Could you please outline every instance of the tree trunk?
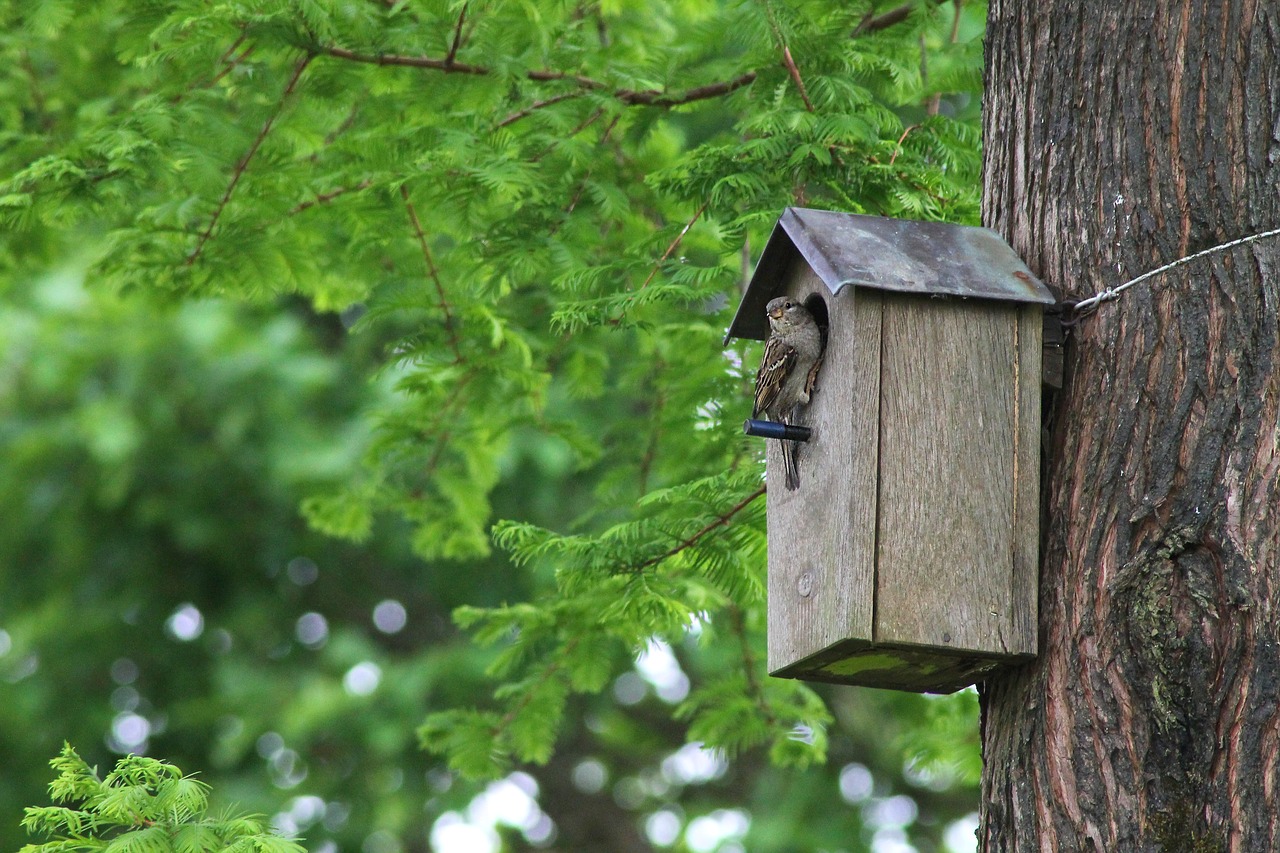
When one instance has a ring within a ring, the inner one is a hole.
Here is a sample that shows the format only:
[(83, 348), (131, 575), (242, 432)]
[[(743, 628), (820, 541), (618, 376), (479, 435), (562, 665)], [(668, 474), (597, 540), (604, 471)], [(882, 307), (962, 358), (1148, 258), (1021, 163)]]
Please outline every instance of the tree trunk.
[[(1280, 618), (1272, 595), (1280, 585), (1280, 383), (1277, 317), (1280, 300), (1280, 239), (1266, 238), (1189, 263), (1130, 288), (1070, 329), (1064, 387), (1048, 409), (1040, 602), (1040, 656), (1032, 665), (984, 684), (981, 847), (986, 851), (1280, 851)], [(1109, 2), (991, 0), (986, 52), (984, 220), (1002, 233), (1063, 301), (1073, 302), (1199, 250), (1280, 226), (1280, 4), (1272, 0)]]

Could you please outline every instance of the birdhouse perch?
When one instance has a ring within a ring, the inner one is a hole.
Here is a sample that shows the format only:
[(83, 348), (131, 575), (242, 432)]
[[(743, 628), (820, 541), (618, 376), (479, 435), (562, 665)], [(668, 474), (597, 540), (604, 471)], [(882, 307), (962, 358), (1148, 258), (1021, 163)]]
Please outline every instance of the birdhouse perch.
[(997, 667), (1035, 657), (1037, 637), (1041, 313), (1054, 299), (996, 233), (988, 229), (787, 208), (773, 231), (727, 335), (765, 340), (769, 331), (764, 305), (781, 294), (803, 302), (826, 332), (825, 354), (812, 399), (797, 423), (812, 430), (799, 452), (799, 489), (783, 489), (780, 442), (768, 441), (768, 664), (773, 675), (927, 692), (951, 692), (980, 680)]

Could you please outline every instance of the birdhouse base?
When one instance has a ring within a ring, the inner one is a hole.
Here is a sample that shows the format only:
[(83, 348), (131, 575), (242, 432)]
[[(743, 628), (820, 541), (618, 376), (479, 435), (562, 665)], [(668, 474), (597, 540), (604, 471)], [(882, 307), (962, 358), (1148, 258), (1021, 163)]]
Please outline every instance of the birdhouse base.
[(1031, 661), (1035, 655), (994, 656), (926, 647), (878, 645), (862, 641), (846, 640), (806, 659), (772, 672), (773, 676), (924, 693), (952, 693), (983, 680), (999, 668)]

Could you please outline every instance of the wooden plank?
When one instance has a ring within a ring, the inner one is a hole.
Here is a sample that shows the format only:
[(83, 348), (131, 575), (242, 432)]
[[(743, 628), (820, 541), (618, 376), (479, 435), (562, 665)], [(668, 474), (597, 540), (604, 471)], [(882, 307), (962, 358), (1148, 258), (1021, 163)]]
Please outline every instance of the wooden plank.
[(785, 675), (801, 661), (847, 639), (871, 640), (874, 580), (874, 520), (878, 407), (879, 403), (880, 293), (847, 288), (834, 299), (816, 276), (798, 260), (788, 276), (786, 292), (803, 300), (815, 293), (825, 296), (830, 323), (826, 354), (815, 393), (802, 421), (814, 429), (812, 439), (801, 447), (798, 465), (801, 485), (795, 492), (785, 490), (780, 445), (771, 441), (768, 453), (768, 667), (774, 674)]
[(853, 305), (849, 387), (844, 402), (846, 411), (845, 434), (841, 443), (844, 453), (838, 478), (843, 488), (839, 523), (835, 530), (842, 596), (834, 640), (873, 638), (875, 597), (877, 496), (879, 488), (879, 431), (881, 396), (881, 341), (883, 318), (883, 295), (881, 291), (856, 289), (849, 286), (839, 297)]
[(1020, 307), (1017, 334), (1017, 384), (1014, 513), (1010, 651), (1030, 656), (1037, 654), (1038, 636), (1038, 606), (1041, 416), (1042, 312), (1040, 306), (1028, 305)]
[(1012, 624), (1010, 609), (1014, 491), (1014, 360), (1019, 308), (990, 302), (912, 299), (885, 294), (882, 353), (879, 504), (874, 638), (877, 643), (938, 646), (957, 651), (1007, 653)]

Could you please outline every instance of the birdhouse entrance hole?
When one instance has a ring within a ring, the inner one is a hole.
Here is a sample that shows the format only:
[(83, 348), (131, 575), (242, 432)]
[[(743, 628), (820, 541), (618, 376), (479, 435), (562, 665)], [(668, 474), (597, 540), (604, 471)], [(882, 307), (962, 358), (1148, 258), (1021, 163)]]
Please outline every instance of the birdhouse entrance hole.
[(829, 321), (829, 315), (825, 299), (818, 293), (813, 293), (805, 300), (804, 304), (820, 330), (824, 349), (828, 339)]

